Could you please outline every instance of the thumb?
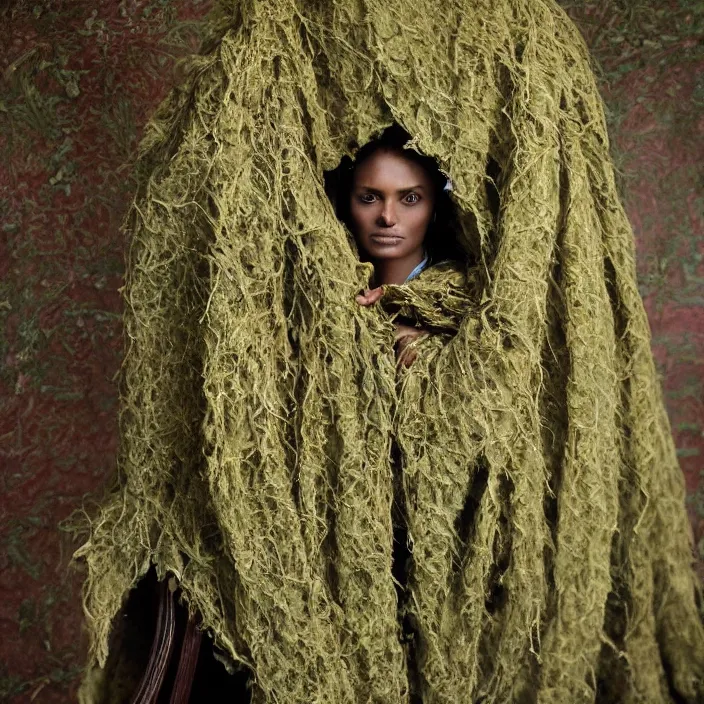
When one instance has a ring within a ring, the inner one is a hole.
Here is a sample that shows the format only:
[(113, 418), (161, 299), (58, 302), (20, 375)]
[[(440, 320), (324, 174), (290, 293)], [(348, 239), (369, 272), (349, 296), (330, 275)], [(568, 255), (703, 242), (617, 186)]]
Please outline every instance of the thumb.
[(375, 303), (384, 295), (383, 286), (380, 286), (373, 289), (364, 290), (362, 294), (357, 295), (355, 300), (361, 305), (367, 306)]

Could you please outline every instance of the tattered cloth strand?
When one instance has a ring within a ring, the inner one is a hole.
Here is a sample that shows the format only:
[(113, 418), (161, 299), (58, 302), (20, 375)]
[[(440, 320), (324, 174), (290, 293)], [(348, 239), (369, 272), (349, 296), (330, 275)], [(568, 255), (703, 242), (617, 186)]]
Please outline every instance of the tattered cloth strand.
[[(198, 612), (224, 659), (251, 669), (254, 703), (407, 703), (412, 693), (428, 704), (532, 702), (563, 704), (704, 701), (704, 643), (683, 486), (650, 350), (647, 322), (636, 284), (632, 235), (616, 193), (602, 108), (582, 39), (561, 9), (550, 0), (430, 0), (419, 13), (400, 0), (223, 0), (212, 17), (212, 36), (202, 56), (192, 58), (187, 80), (161, 105), (143, 138), (139, 189), (126, 227), (132, 239), (124, 303), (128, 347), (122, 376), (121, 451), (115, 487), (88, 520), (88, 538), (75, 555), (88, 565), (83, 602), (92, 645), (81, 701), (111, 702), (113, 664), (128, 648), (109, 647), (111, 629), (125, 597), (150, 567), (177, 576), (188, 608)], [(451, 178), (466, 267), (431, 266), (405, 285), (388, 288), (380, 304), (363, 309), (353, 299), (372, 277), (323, 190), (323, 173), (395, 121)], [(407, 579), (418, 677), (409, 680), (392, 575), (392, 441), (398, 449), (412, 565)], [(395, 366), (392, 322), (398, 315), (428, 329), (409, 368)]]

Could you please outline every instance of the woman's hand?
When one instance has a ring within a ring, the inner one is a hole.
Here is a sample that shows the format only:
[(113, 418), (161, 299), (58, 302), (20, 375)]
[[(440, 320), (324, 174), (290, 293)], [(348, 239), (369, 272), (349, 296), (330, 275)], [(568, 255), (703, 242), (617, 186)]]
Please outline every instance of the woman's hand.
[[(394, 344), (396, 352), (397, 363), (406, 367), (409, 367), (417, 357), (417, 350), (407, 347), (411, 342), (424, 335), (429, 334), (427, 330), (397, 323), (395, 323), (395, 340)], [(380, 300), (384, 293), (382, 285), (375, 288), (366, 290), (361, 294), (357, 295), (355, 300), (358, 304), (366, 307), (374, 304)]]
[(397, 363), (402, 366), (409, 367), (417, 357), (417, 350), (413, 348), (409, 348), (409, 344), (420, 337), (428, 334), (427, 330), (406, 325), (395, 323), (395, 346)]
[(375, 288), (366, 290), (361, 294), (357, 295), (355, 299), (357, 303), (363, 306), (371, 306), (383, 297), (383, 285)]

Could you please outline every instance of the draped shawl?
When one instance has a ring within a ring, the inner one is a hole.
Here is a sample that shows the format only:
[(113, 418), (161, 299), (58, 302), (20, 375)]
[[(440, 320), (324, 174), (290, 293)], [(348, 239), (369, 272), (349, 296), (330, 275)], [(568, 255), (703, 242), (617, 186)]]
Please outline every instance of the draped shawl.
[[(171, 572), (225, 659), (251, 668), (254, 703), (408, 703), (412, 692), (427, 702), (702, 702), (704, 644), (683, 487), (650, 349), (648, 324), (636, 284), (633, 237), (616, 192), (603, 112), (583, 40), (562, 10), (551, 0), (430, 0), (419, 7), (397, 0), (226, 0), (215, 11), (207, 44), (150, 122), (142, 145), (138, 191), (126, 225), (131, 241), (124, 294), (127, 349), (123, 370), (119, 469), (113, 489), (91, 516), (88, 537), (76, 554), (88, 567), (83, 600), (92, 645), (82, 701), (103, 701), (110, 628), (128, 592), (153, 564), (161, 577)], [(407, 286), (391, 287), (383, 304), (363, 309), (353, 299), (371, 277), (324, 192), (323, 173), (395, 121), (412, 135), (415, 148), (434, 157), (452, 180), (467, 279), (432, 269)], [(394, 475), (399, 472), (411, 558), (406, 609), (414, 629), (412, 648), (401, 642), (397, 596), (392, 573)], [(392, 346), (395, 314), (437, 327), (418, 343), (415, 363), (397, 369)]]

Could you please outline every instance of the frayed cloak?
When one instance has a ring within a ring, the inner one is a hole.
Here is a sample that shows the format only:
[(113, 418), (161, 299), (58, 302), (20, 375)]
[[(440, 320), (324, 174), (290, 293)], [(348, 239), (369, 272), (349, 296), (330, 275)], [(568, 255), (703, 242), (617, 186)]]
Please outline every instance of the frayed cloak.
[[(550, 0), (430, 0), (419, 11), (405, 0), (221, 2), (206, 52), (191, 61), (188, 79), (159, 107), (142, 144), (140, 187), (128, 222), (131, 244), (125, 300), (128, 348), (123, 373), (120, 467), (114, 489), (91, 520), (90, 535), (76, 554), (87, 563), (85, 607), (92, 645), (83, 702), (107, 701), (97, 683), (108, 658), (109, 632), (124, 599), (151, 564), (177, 576), (190, 609), (197, 610), (225, 657), (252, 668), (254, 703), (408, 703), (410, 687), (432, 704), (531, 702), (692, 702), (703, 696), (704, 651), (683, 486), (651, 354), (648, 325), (636, 283), (632, 234), (616, 192), (602, 107), (582, 39), (562, 10)], [(323, 190), (323, 174), (390, 123), (399, 122), (452, 179), (468, 275), (467, 300), (452, 308), (445, 279), (390, 293), (386, 308), (361, 309), (353, 299), (370, 278)], [(412, 560), (408, 609), (416, 630), (417, 677), (410, 682), (392, 575), (393, 442), (397, 444)], [(395, 368), (391, 320), (404, 305), (426, 321), (441, 314), (438, 333), (418, 343), (418, 358), (408, 370)]]

